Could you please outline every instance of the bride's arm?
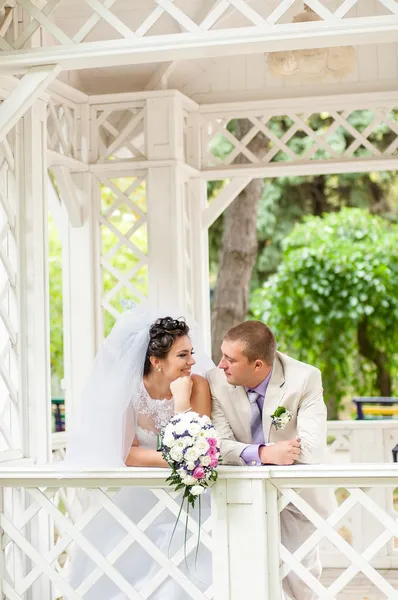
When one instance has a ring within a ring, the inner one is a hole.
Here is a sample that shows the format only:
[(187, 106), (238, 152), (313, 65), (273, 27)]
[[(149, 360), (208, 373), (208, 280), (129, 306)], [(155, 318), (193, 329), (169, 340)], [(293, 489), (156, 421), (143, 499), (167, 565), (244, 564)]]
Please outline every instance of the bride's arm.
[(181, 377), (174, 381), (172, 383), (170, 387), (174, 398), (174, 408), (176, 413), (185, 412), (189, 411), (191, 409), (201, 415), (205, 415), (210, 416), (211, 410), (211, 399), (209, 385), (206, 379), (198, 375), (193, 375), (188, 377)]
[(211, 398), (209, 385), (207, 379), (198, 375), (192, 375), (192, 379), (193, 383), (190, 404), (193, 411), (198, 413), (201, 415), (206, 415), (210, 417), (211, 413)]
[(167, 463), (163, 458), (161, 453), (155, 450), (140, 447), (135, 439), (133, 443), (130, 450), (125, 462), (126, 466), (133, 467), (170, 467)]

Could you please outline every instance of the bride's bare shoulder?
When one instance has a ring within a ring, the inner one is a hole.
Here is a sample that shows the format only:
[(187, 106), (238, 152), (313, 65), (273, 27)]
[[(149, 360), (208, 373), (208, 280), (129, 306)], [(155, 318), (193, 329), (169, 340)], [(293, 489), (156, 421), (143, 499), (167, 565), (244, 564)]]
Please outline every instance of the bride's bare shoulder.
[(191, 375), (194, 389), (196, 387), (199, 389), (209, 389), (209, 385), (207, 379), (203, 376), (196, 374)]

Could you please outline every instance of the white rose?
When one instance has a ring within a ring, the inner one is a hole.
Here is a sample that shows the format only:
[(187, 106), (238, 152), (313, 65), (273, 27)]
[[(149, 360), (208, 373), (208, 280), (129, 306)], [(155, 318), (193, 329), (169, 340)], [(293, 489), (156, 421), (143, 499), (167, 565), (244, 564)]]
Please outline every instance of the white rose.
[(182, 479), (182, 483), (186, 485), (191, 485), (195, 484), (197, 480), (192, 476), (188, 475), (187, 475), (183, 478)]
[(205, 430), (204, 429), (204, 434), (205, 438), (212, 438), (217, 436), (215, 429), (213, 427)]
[(204, 439), (201, 438), (197, 440), (195, 444), (196, 449), (198, 450), (200, 454), (204, 454), (208, 451), (210, 446), (209, 446), (208, 442)]
[(195, 436), (197, 436), (201, 431), (201, 426), (199, 423), (193, 422), (188, 426), (188, 431), (190, 435)]
[(164, 435), (172, 435), (173, 433), (174, 427), (170, 422), (164, 429)]
[(203, 453), (195, 446), (191, 446), (193, 447), (188, 448), (185, 454), (185, 458), (188, 463), (193, 462), (198, 459), (198, 457)]
[(193, 462), (187, 462), (187, 469), (191, 471), (193, 471), (195, 468), (195, 463)]
[(181, 461), (181, 460), (183, 456), (181, 448), (177, 446), (173, 446), (170, 451), (170, 455), (173, 460), (177, 462)]
[(203, 425), (209, 425), (211, 422), (210, 417), (209, 417), (206, 415), (202, 415), (199, 419), (202, 424), (203, 422)]
[(204, 490), (205, 489), (201, 486), (199, 485), (195, 485), (191, 488), (190, 492), (192, 495), (197, 496), (203, 494)]
[(177, 470), (178, 475), (182, 478), (184, 478), (186, 475), (186, 470), (183, 468), (181, 468)]
[(192, 446), (193, 442), (194, 441), (192, 437), (188, 435), (187, 435), (180, 438), (179, 439), (184, 448), (190, 446)]
[(182, 420), (181, 419), (174, 427), (174, 432), (178, 435), (182, 435), (187, 429), (187, 423), (186, 423)]
[(165, 434), (163, 438), (163, 442), (165, 446), (170, 447), (171, 447), (174, 445), (175, 439), (171, 432), (165, 432)]
[(211, 461), (210, 457), (208, 456), (201, 456), (200, 459), (199, 459), (202, 466), (209, 466)]

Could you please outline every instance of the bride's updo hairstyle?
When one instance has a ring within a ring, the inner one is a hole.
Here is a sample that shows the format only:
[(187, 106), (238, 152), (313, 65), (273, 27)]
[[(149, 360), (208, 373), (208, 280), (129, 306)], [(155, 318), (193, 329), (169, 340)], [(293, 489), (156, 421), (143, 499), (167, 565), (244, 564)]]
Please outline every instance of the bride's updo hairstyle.
[(189, 335), (189, 327), (183, 318), (175, 319), (168, 317), (164, 317), (156, 320), (151, 326), (149, 332), (149, 337), (150, 337), (145, 359), (144, 371), (144, 375), (148, 375), (151, 369), (150, 357), (153, 356), (160, 359), (166, 358), (169, 351), (177, 338)]

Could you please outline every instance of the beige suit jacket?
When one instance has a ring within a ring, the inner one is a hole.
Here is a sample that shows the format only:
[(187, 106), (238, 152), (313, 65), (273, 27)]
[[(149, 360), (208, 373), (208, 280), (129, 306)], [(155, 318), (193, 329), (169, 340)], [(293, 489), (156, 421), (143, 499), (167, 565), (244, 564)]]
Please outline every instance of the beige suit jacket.
[[(284, 354), (277, 352), (263, 405), (263, 429), (265, 442), (275, 442), (297, 438), (301, 438), (301, 454), (297, 463), (306, 464), (324, 463), (326, 459), (327, 419), (326, 407), (323, 400), (323, 391), (320, 371), (316, 368), (296, 360)], [(245, 448), (252, 443), (250, 420), (250, 403), (244, 388), (227, 383), (224, 371), (216, 367), (206, 374), (210, 386), (212, 398), (212, 420), (221, 438), (221, 452), (224, 465), (246, 465), (240, 455)], [(278, 406), (283, 406), (292, 413), (293, 417), (284, 430), (276, 430), (272, 423), (271, 416)], [(314, 489), (302, 494), (317, 510), (327, 498), (331, 498), (331, 494), (316, 494)], [(321, 513), (328, 515), (332, 507), (328, 500)]]

